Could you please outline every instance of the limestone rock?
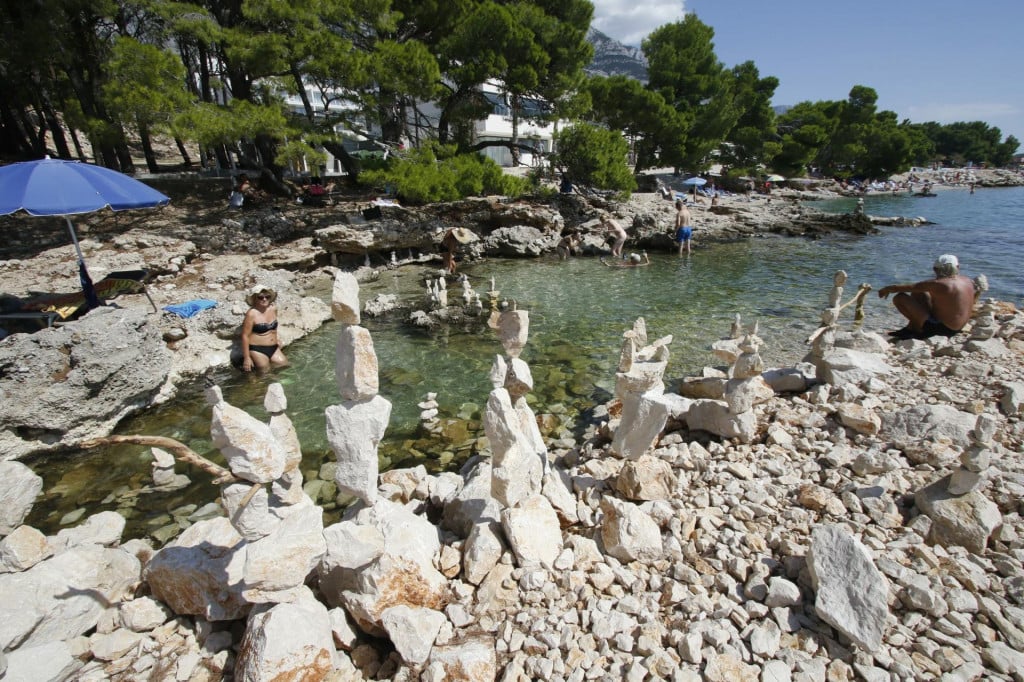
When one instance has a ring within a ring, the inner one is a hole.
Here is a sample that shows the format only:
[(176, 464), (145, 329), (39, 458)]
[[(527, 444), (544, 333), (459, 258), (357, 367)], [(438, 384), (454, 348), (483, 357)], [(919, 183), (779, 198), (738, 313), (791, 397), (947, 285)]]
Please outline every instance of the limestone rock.
[(886, 579), (876, 567), (868, 550), (841, 525), (830, 525), (816, 528), (812, 533), (811, 544), (807, 554), (807, 565), (816, 594), (815, 610), (819, 617), (830, 624), (868, 652), (878, 651), (881, 645), (888, 614), (887, 602), (888, 586)]
[(288, 507), (281, 511), (285, 516), (270, 534), (246, 545), (245, 552), (243, 597), (250, 603), (284, 602), (293, 600), (303, 589), (306, 579), (319, 563), (327, 548), (323, 530), (323, 514), (320, 508), (308, 502), (302, 505)]
[(173, 617), (171, 611), (163, 604), (148, 596), (142, 596), (135, 599), (123, 602), (119, 607), (118, 611), (121, 624), (126, 628), (134, 632), (148, 632), (162, 625)]
[(360, 325), (359, 283), (355, 276), (347, 271), (336, 270), (334, 276), (331, 311), (334, 320), (350, 325)]
[(251, 606), (242, 596), (245, 555), (242, 539), (225, 517), (198, 521), (153, 556), (146, 568), (145, 576), (154, 596), (178, 614), (202, 616), (209, 621), (234, 620), (247, 616)]
[(947, 476), (918, 491), (915, 496), (915, 503), (922, 513), (928, 516), (932, 521), (929, 537), (929, 541), (945, 546), (961, 545), (977, 555), (984, 552), (990, 535), (1002, 522), (1002, 517), (997, 506), (975, 490), (959, 496), (949, 492), (949, 477)]
[(331, 670), (334, 650), (331, 624), (327, 609), (310, 594), (295, 603), (285, 603), (255, 610), (248, 620), (246, 632), (240, 644), (234, 673), (235, 679), (257, 682), (292, 679), (324, 679)]
[(604, 496), (601, 501), (601, 508), (604, 514), (604, 520), (601, 527), (601, 537), (605, 552), (624, 562), (638, 560), (649, 561), (659, 558), (664, 550), (660, 530), (656, 522), (636, 505), (616, 499), (610, 496)]
[(365, 328), (353, 325), (343, 327), (339, 333), (336, 349), (335, 373), (338, 390), (343, 401), (365, 401), (377, 396), (379, 390), (378, 361), (370, 332)]
[(843, 348), (836, 348), (825, 353), (823, 357), (816, 359), (816, 369), (817, 377), (826, 383), (836, 386), (840, 386), (848, 383), (857, 384), (875, 377), (890, 375), (895, 371), (893, 367), (886, 363), (879, 354)]
[(882, 418), (882, 435), (896, 442), (913, 441), (946, 437), (954, 444), (964, 448), (970, 445), (970, 434), (975, 426), (977, 416), (946, 405), (917, 405), (895, 412), (885, 413)]
[[(270, 534), (279, 523), (279, 519), (270, 514), (268, 504), (269, 497), (265, 485), (249, 483), (236, 483), (223, 486), (221, 496), (228, 518), (237, 532), (246, 540), (254, 541)], [(253, 486), (257, 486), (247, 503), (243, 507), (242, 503), (253, 491)]]
[(75, 672), (82, 667), (82, 662), (75, 657), (67, 643), (62, 641), (52, 641), (33, 646), (26, 646), (6, 654), (6, 674), (0, 667), (0, 678), (7, 682), (32, 682), (44, 680), (64, 680), (71, 679)]
[(284, 450), (274, 437), (268, 425), (263, 423), (241, 410), (222, 400), (213, 406), (211, 433), (212, 442), (224, 455), (230, 469), (235, 476), (256, 483), (268, 483), (280, 477), (284, 470), (287, 456)]
[(357, 572), (355, 587), (342, 593), (342, 604), (364, 632), (376, 636), (383, 636), (385, 631), (382, 625), (383, 614), (387, 609), (401, 605), (437, 610), (442, 609), (448, 598), (447, 579), (439, 571), (421, 566), (404, 557), (385, 553)]
[(325, 411), (327, 438), (339, 462), (334, 479), (340, 490), (371, 503), (376, 498), (377, 482), (379, 471), (377, 448), (387, 428), (391, 412), (391, 403), (378, 394), (370, 400), (328, 406)]
[(463, 486), (444, 504), (443, 526), (463, 537), (467, 537), (475, 524), (485, 521), (500, 521), (500, 506), (491, 494), (492, 478), (492, 468), (489, 462), (480, 460), (468, 470)]
[(498, 523), (492, 521), (475, 524), (464, 544), (462, 558), (464, 579), (474, 585), (479, 585), (499, 561), (506, 548), (502, 538), (501, 530)]
[(627, 461), (623, 466), (615, 482), (615, 489), (626, 498), (632, 500), (663, 500), (670, 499), (675, 489), (676, 481), (670, 465), (663, 460), (649, 456), (643, 456), (636, 460)]
[(39, 531), (29, 526), (22, 525), (18, 527), (9, 535), (0, 542), (0, 573), (23, 571), (37, 564), (51, 554), (51, 549), (46, 537)]
[(427, 659), (442, 625), (446, 620), (445, 615), (433, 610), (400, 605), (384, 610), (382, 617), (383, 626), (399, 654), (407, 664), (416, 665), (424, 663)]
[(669, 413), (669, 405), (656, 393), (646, 393), (641, 395), (628, 395), (623, 400), (622, 415), (612, 443), (612, 451), (626, 460), (637, 459), (646, 453), (652, 446), (655, 440), (665, 427)]
[(563, 540), (557, 514), (546, 498), (541, 495), (534, 495), (522, 501), (518, 507), (502, 509), (501, 516), (501, 525), (520, 566), (538, 563), (545, 567), (552, 567), (563, 547)]
[(747, 412), (740, 414), (732, 414), (728, 405), (725, 401), (709, 400), (695, 400), (690, 406), (686, 419), (687, 425), (690, 430), (702, 430), (726, 438), (736, 438), (745, 443), (751, 441), (756, 433), (757, 425), (757, 420), (754, 412)]
[[(0, 395), (4, 395), (4, 428), (0, 430), (0, 458), (15, 459), (29, 454), (71, 447), (85, 439), (109, 435), (117, 424), (155, 400), (171, 374), (173, 361), (172, 355), (149, 309), (135, 309), (101, 306), (76, 320), (74, 325), (47, 328), (32, 334), (12, 334), (0, 346), (0, 366), (11, 369), (0, 376)], [(6, 523), (7, 505), (0, 505), (0, 527)]]
[(16, 461), (0, 461), (0, 537), (7, 535), (20, 525), (31, 510), (35, 500), (42, 489), (43, 480), (24, 464)]
[(495, 643), (492, 638), (476, 637), (459, 643), (445, 646), (435, 646), (431, 654), (428, 667), (428, 673), (436, 669), (439, 676), (432, 678), (453, 682), (494, 682), (498, 675)]
[(872, 435), (877, 434), (881, 426), (881, 418), (872, 410), (856, 403), (841, 403), (836, 407), (840, 423), (856, 432), (861, 434)]
[(71, 548), (38, 564), (23, 572), (0, 575), (0, 648), (33, 647), (57, 641), (69, 640), (95, 627), (107, 605), (116, 604), (133, 590), (139, 582), (141, 569), (138, 559), (124, 551), (87, 544)]

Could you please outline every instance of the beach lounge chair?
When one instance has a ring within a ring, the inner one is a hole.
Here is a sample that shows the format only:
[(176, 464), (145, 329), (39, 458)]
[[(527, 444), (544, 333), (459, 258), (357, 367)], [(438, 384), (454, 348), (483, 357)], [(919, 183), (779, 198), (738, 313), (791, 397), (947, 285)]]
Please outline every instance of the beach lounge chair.
[[(23, 299), (8, 299), (7, 307), (0, 315), (0, 320), (21, 321), (39, 321), (42, 326), (48, 327), (75, 319), (89, 310), (85, 293), (81, 291), (76, 292), (59, 294), (42, 294)], [(94, 285), (97, 297), (103, 304), (123, 294), (136, 293), (144, 293), (156, 313), (158, 310), (145, 285), (149, 275), (147, 270), (113, 271)]]

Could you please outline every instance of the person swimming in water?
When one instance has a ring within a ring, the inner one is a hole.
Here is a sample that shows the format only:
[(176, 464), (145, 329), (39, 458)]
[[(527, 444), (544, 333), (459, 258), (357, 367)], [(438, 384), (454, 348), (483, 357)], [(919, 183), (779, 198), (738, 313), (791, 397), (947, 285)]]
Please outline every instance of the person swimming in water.
[(288, 364), (288, 360), (281, 350), (277, 333), (278, 323), (275, 303), (277, 296), (276, 292), (268, 286), (256, 285), (250, 292), (246, 299), (250, 307), (245, 316), (242, 327), (241, 340), (241, 369), (247, 373), (253, 370), (264, 371), (272, 367), (281, 367)]

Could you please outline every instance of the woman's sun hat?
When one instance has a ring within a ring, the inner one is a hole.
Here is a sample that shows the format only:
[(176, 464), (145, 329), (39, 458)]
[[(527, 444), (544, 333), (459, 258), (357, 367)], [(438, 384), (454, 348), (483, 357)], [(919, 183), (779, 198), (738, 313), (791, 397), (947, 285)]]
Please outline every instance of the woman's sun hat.
[(275, 302), (277, 297), (276, 291), (271, 287), (263, 285), (256, 285), (251, 288), (249, 293), (246, 298), (247, 303), (251, 306), (255, 305), (255, 303), (257, 296), (264, 293), (269, 294), (271, 303)]

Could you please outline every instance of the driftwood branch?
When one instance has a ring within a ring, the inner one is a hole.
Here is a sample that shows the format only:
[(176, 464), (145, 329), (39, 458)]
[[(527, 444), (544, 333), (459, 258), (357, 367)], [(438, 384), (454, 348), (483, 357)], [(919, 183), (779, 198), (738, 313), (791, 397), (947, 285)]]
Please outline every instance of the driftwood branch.
[(83, 448), (87, 449), (103, 445), (116, 444), (132, 444), (164, 448), (180, 461), (194, 466), (208, 473), (214, 477), (213, 483), (219, 485), (225, 483), (238, 482), (242, 481), (228, 470), (203, 457), (181, 442), (167, 437), (140, 435), (116, 435), (101, 438), (91, 439), (80, 444)]

